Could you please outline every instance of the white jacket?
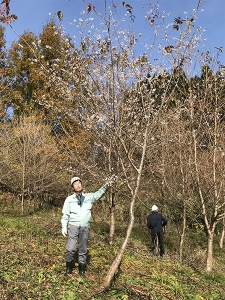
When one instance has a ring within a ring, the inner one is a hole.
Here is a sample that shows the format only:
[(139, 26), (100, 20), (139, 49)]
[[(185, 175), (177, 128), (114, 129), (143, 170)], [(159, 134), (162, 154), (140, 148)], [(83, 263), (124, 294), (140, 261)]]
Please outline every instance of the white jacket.
[(66, 228), (68, 223), (72, 225), (79, 226), (89, 226), (90, 224), (91, 214), (91, 210), (93, 203), (100, 199), (103, 196), (107, 189), (107, 185), (105, 185), (102, 187), (97, 191), (93, 193), (82, 193), (80, 200), (77, 195), (75, 193), (67, 197), (65, 200), (62, 211), (63, 215), (61, 220), (62, 226), (62, 228)]

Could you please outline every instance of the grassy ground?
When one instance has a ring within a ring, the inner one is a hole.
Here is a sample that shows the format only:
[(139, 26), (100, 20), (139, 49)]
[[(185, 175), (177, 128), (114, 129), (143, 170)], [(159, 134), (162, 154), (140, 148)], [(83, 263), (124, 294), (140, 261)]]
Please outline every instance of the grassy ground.
[[(216, 252), (216, 271), (209, 275), (198, 270), (201, 266), (201, 256), (195, 251), (190, 259), (186, 258), (186, 264), (180, 264), (174, 251), (168, 252), (165, 259), (156, 258), (149, 251), (150, 245), (147, 231), (143, 229), (139, 230), (135, 229), (124, 257), (110, 289), (104, 294), (95, 294), (104, 279), (117, 252), (124, 234), (123, 230), (118, 230), (115, 245), (110, 248), (107, 243), (107, 227), (105, 223), (93, 223), (89, 242), (88, 265), (85, 279), (79, 277), (76, 262), (73, 274), (65, 278), (64, 273), (65, 269), (64, 256), (66, 239), (61, 235), (60, 214), (56, 215), (50, 211), (48, 215), (44, 214), (22, 217), (3, 214), (0, 220), (0, 238), (1, 242), (0, 255), (1, 264), (0, 275), (0, 299), (14, 300), (35, 299), (79, 300), (88, 299), (97, 300), (112, 299), (131, 300), (150, 299), (170, 299), (177, 300), (181, 299), (200, 300), (220, 300), (225, 299), (224, 285), (225, 281), (225, 251)], [(166, 247), (168, 249), (170, 241), (168, 237)]]

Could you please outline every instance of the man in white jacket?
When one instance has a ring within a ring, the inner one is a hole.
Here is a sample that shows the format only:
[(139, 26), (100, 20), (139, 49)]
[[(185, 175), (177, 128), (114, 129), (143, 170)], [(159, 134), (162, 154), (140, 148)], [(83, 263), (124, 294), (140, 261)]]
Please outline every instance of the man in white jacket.
[(78, 177), (73, 177), (71, 180), (71, 185), (74, 189), (74, 193), (66, 198), (63, 207), (62, 211), (63, 215), (61, 220), (62, 226), (62, 233), (65, 237), (68, 232), (68, 238), (66, 246), (66, 271), (65, 275), (72, 274), (74, 256), (75, 256), (77, 242), (79, 247), (78, 255), (79, 271), (80, 276), (84, 276), (86, 264), (87, 246), (90, 229), (91, 210), (93, 203), (100, 199), (105, 193), (107, 189), (107, 183), (97, 191), (93, 193), (82, 193), (82, 180)]

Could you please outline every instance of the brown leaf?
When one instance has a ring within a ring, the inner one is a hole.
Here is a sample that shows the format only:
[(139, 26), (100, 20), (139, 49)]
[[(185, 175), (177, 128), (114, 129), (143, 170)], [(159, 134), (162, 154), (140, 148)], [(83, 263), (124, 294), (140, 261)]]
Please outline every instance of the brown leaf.
[(172, 53), (172, 51), (174, 47), (171, 45), (165, 47), (165, 51), (168, 53)]
[(87, 13), (89, 13), (90, 12), (92, 8), (92, 4), (89, 3), (87, 7)]

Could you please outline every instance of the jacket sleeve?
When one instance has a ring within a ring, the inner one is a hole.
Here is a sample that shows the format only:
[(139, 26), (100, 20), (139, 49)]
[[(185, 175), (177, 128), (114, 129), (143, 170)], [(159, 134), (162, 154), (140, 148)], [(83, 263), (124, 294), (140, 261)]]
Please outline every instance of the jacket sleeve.
[(153, 228), (151, 226), (150, 219), (151, 218), (147, 217), (147, 226), (149, 229)]
[(105, 193), (107, 190), (107, 185), (102, 186), (98, 191), (97, 191), (93, 193), (92, 192), (91, 202), (93, 203), (100, 199)]
[(163, 215), (162, 217), (162, 225), (164, 228), (167, 224), (167, 220)]
[(69, 207), (69, 202), (66, 200), (68, 199), (66, 199), (63, 206), (62, 213), (63, 214), (61, 220), (62, 228), (66, 228), (67, 226), (67, 225), (69, 218), (70, 214)]

